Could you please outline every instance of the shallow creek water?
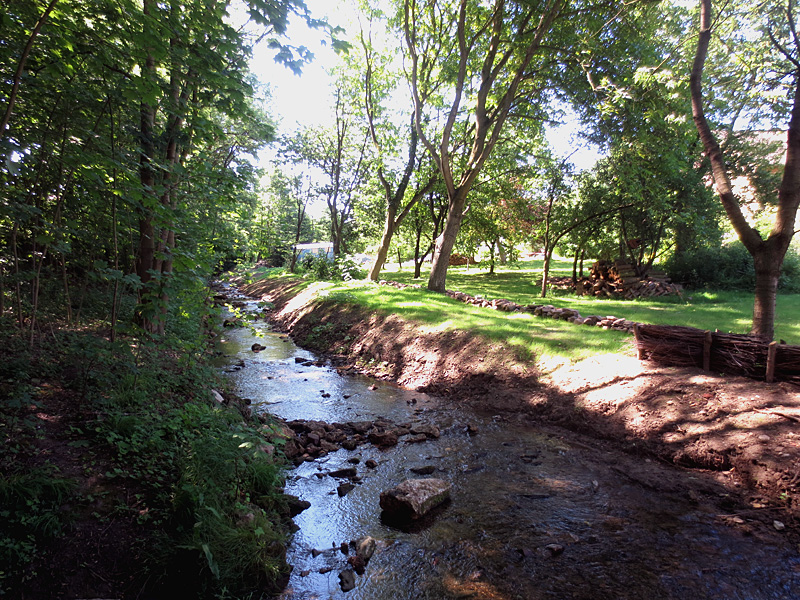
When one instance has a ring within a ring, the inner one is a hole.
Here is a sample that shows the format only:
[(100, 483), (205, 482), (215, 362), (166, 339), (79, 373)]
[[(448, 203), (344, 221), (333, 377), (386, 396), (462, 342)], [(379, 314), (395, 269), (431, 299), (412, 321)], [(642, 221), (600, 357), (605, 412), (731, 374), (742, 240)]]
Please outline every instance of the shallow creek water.
[[(311, 507), (294, 518), (298, 528), (287, 553), (293, 572), (282, 600), (347, 599), (362, 600), (474, 598), (479, 599), (654, 599), (658, 598), (759, 599), (800, 598), (800, 556), (782, 534), (761, 523), (734, 523), (715, 503), (697, 502), (696, 489), (712, 495), (725, 493), (712, 482), (697, 481), (703, 477), (607, 450), (592, 440), (558, 430), (523, 427), (503, 416), (483, 417), (450, 407), (435, 398), (357, 376), (344, 376), (325, 366), (301, 366), (294, 359), (315, 357), (259, 322), (256, 336), (248, 328), (226, 329), (219, 346), (240, 395), (251, 399), (254, 408), (287, 419), (312, 419), (330, 422), (363, 421), (383, 416), (397, 423), (420, 421), (435, 423), (441, 430), (440, 438), (419, 444), (403, 444), (383, 452), (368, 444), (351, 451), (341, 450), (289, 471), (285, 490), (311, 502)], [(453, 483), (452, 501), (423, 528), (407, 533), (381, 523), (379, 493), (415, 475), (411, 467), (433, 466), (433, 475)], [(367, 535), (377, 539), (378, 549), (351, 592), (340, 591), (338, 574), (349, 567), (339, 545)], [(336, 493), (340, 481), (326, 473), (349, 465), (355, 456), (361, 482), (343, 498)], [(249, 349), (256, 340), (267, 348), (256, 354)], [(370, 457), (379, 464), (372, 470), (363, 465)], [(477, 428), (477, 435), (469, 435), (467, 425)]]

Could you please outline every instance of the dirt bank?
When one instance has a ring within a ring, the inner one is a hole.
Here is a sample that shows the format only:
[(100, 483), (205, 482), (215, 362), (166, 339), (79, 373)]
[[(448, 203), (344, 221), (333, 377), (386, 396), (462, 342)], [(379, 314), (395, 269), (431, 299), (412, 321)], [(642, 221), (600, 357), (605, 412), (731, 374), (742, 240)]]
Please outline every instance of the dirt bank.
[(534, 423), (545, 422), (603, 439), (629, 451), (685, 467), (709, 471), (751, 509), (792, 526), (798, 513), (797, 491), (800, 486), (800, 388), (784, 383), (768, 384), (739, 377), (719, 376), (696, 369), (662, 367), (622, 355), (602, 355), (546, 374), (538, 373), (534, 365), (520, 361), (511, 349), (469, 331), (426, 332), (400, 316), (371, 314), (354, 305), (321, 301), (310, 291), (301, 292), (295, 282), (267, 280), (242, 287), (246, 294), (275, 303), (270, 317), (302, 346), (334, 357), (341, 369), (352, 369), (451, 399), (486, 414), (501, 413)]

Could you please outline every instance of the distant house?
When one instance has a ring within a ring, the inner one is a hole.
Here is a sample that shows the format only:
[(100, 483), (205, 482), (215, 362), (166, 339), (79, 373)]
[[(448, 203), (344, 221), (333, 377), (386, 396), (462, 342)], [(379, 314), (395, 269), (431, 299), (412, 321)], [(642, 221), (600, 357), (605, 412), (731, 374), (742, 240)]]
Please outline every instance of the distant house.
[(306, 256), (310, 255), (314, 255), (327, 258), (329, 261), (334, 259), (332, 242), (317, 242), (313, 243), (296, 244), (293, 247), (297, 254), (297, 260), (300, 261)]

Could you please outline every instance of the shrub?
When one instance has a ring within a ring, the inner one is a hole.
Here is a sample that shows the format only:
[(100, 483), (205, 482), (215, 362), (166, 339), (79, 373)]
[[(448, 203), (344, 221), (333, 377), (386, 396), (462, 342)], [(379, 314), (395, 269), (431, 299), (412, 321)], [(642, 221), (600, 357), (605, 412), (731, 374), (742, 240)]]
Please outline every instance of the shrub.
[[(664, 268), (672, 280), (691, 288), (699, 289), (704, 288), (752, 291), (755, 285), (755, 274), (752, 257), (741, 243), (735, 243), (716, 248), (700, 248), (679, 256), (673, 256), (664, 264)], [(793, 292), (800, 291), (800, 256), (790, 251), (785, 257), (781, 272), (779, 289)]]
[(352, 257), (345, 256), (336, 258), (331, 260), (325, 256), (310, 254), (302, 258), (300, 262), (301, 269), (305, 272), (305, 276), (312, 279), (320, 281), (347, 281), (365, 279), (367, 275), (367, 271), (363, 269), (354, 261)]
[(781, 271), (781, 276), (779, 282), (779, 288), (783, 291), (794, 293), (800, 293), (800, 255), (791, 248), (790, 248), (784, 259)]
[(61, 534), (66, 514), (60, 507), (67, 497), (73, 492), (74, 482), (61, 477), (52, 469), (41, 467), (27, 473), (12, 473), (0, 478), (0, 518), (3, 524), (0, 542), (0, 597), (6, 592), (6, 579), (13, 574), (17, 575), (17, 583), (23, 583), (34, 574), (30, 572), (30, 564), (39, 552), (41, 544), (47, 539), (55, 538)]

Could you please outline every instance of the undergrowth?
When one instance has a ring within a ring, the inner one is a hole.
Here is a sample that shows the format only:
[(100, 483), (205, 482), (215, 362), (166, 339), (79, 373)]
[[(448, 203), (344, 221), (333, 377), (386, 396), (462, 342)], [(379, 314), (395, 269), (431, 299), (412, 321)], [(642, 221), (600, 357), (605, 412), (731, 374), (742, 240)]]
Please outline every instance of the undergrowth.
[(204, 363), (208, 348), (200, 326), (203, 316), (199, 311), (167, 339), (155, 341), (133, 331), (122, 332), (113, 343), (97, 329), (50, 328), (47, 339), (40, 339), (33, 350), (8, 322), (0, 324), (7, 343), (0, 350), (0, 432), (4, 438), (0, 456), (0, 596), (17, 594), (29, 586), (47, 586), (36, 578), (63, 551), (74, 528), (95, 520), (99, 529), (107, 523), (126, 523), (131, 537), (125, 541), (143, 550), (144, 563), (127, 566), (141, 591), (161, 597), (230, 598), (273, 591), (286, 570), (284, 543), (291, 523), (282, 511), (283, 465), (276, 428), (250, 417), (247, 409), (234, 402), (224, 405), (213, 399), (211, 389), (221, 386), (216, 371)]

